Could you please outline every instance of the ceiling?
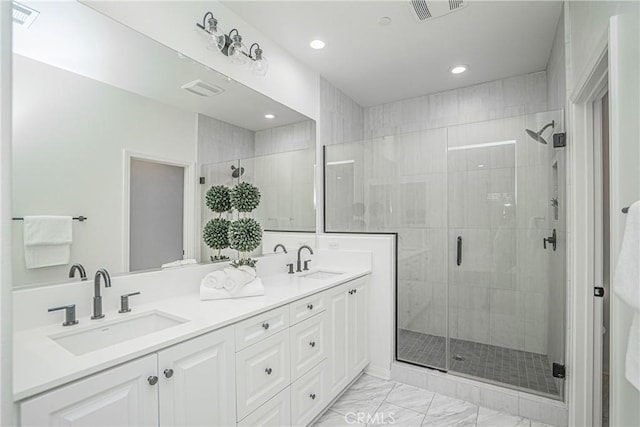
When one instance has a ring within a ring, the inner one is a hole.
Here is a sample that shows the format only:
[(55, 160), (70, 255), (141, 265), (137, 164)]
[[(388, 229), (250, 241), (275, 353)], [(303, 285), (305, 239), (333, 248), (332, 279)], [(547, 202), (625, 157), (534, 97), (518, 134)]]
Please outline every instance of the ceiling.
[[(14, 25), (13, 52), (18, 54), (185, 110), (200, 113), (254, 131), (305, 121), (307, 117), (187, 57), (77, 2), (20, 1), (39, 11), (39, 15), (30, 27), (26, 28)], [(202, 97), (188, 92), (180, 87), (196, 79), (200, 79), (224, 89), (223, 93), (210, 97)], [(265, 113), (273, 113), (277, 118), (269, 120), (264, 117)]]
[[(315, 70), (361, 105), (369, 106), (476, 84), (546, 69), (562, 5), (561, 1), (497, 1), (491, 2), (467, 0), (466, 7), (444, 16), (420, 23), (411, 13), (408, 1), (264, 1), (228, 1), (224, 4), (311, 68)], [(465, 74), (454, 75), (449, 72), (450, 67), (459, 64), (468, 64), (470, 68)], [(312, 50), (308, 43), (315, 38), (327, 42), (323, 50)], [(379, 24), (380, 17), (391, 17), (391, 24), (384, 26)], [(439, 0), (427, 0), (428, 4)]]

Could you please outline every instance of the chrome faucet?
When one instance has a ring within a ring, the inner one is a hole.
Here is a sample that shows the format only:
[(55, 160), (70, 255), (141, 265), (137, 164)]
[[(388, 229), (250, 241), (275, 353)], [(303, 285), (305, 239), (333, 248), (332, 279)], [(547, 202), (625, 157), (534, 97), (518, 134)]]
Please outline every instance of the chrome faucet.
[(287, 251), (286, 247), (283, 244), (279, 243), (277, 244), (276, 244), (273, 250), (274, 253), (277, 253), (278, 248), (282, 248), (282, 249), (286, 255)]
[(105, 316), (102, 311), (102, 297), (100, 293), (100, 278), (102, 277), (106, 288), (111, 287), (111, 280), (109, 274), (106, 269), (99, 269), (96, 273), (94, 281), (93, 313), (90, 319), (99, 319)]
[[(301, 251), (305, 248), (309, 250), (310, 254), (313, 255), (313, 251), (312, 248), (307, 245), (302, 245), (298, 250), (297, 263), (297, 267), (296, 272), (302, 272), (302, 267), (301, 269), (302, 264), (301, 259)], [(306, 260), (305, 263), (305, 270), (309, 269), (308, 268), (307, 266), (308, 262)]]
[(81, 281), (86, 281), (87, 279), (86, 272), (84, 268), (81, 263), (75, 263), (77, 264), (73, 264), (69, 271), (69, 273), (68, 277), (70, 278), (74, 278), (75, 276), (75, 272), (78, 271), (80, 275), (81, 279)]

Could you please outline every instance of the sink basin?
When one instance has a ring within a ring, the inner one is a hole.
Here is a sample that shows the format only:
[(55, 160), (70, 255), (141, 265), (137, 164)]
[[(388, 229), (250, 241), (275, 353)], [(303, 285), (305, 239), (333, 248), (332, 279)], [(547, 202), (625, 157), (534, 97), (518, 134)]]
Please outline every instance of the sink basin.
[(301, 274), (300, 276), (301, 278), (319, 280), (323, 280), (335, 278), (337, 276), (344, 274), (343, 272), (326, 271), (322, 271), (321, 270), (317, 271), (312, 271), (308, 273)]
[(128, 316), (122, 319), (100, 323), (87, 329), (65, 332), (50, 336), (51, 339), (75, 355), (81, 355), (123, 342), (179, 325), (187, 322), (187, 320), (158, 311), (152, 311), (138, 315)]

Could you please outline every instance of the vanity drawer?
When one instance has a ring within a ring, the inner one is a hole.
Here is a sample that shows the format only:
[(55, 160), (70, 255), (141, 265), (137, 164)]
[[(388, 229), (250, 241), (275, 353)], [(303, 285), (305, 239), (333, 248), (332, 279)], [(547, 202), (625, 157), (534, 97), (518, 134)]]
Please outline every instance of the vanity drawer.
[(292, 326), (316, 314), (324, 311), (326, 306), (324, 299), (324, 292), (321, 292), (290, 304), (290, 321)]
[(236, 382), (237, 404), (237, 420), (241, 420), (290, 384), (290, 364), (289, 329), (276, 333), (276, 334), (241, 351), (236, 354)]
[(237, 427), (274, 427), (291, 426), (291, 414), (290, 387), (286, 388), (246, 417), (241, 421), (237, 423)]
[(326, 395), (327, 383), (323, 370), (327, 362), (323, 362), (296, 381), (291, 386), (291, 421), (293, 426), (305, 426), (311, 422), (324, 408), (328, 402), (328, 396)]
[(249, 346), (275, 334), (280, 331), (288, 328), (289, 324), (289, 313), (288, 306), (285, 306), (263, 313), (240, 322), (235, 325), (236, 343), (236, 351), (239, 351)]
[(302, 322), (295, 325), (290, 328), (291, 347), (291, 378), (294, 381), (326, 358), (327, 352), (325, 342), (326, 326), (325, 313), (320, 313)]

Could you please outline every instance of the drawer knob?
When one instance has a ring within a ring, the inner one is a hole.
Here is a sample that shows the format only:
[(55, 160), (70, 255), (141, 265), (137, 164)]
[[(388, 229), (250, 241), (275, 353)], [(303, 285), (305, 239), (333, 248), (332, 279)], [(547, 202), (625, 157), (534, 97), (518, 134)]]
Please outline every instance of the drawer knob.
[(263, 323), (262, 326), (265, 330), (268, 330), (269, 328), (269, 323)]
[(315, 341), (312, 341), (308, 344), (312, 347), (315, 347), (316, 344)]
[(313, 309), (313, 304), (308, 304), (307, 307), (310, 311), (311, 310)]
[(310, 393), (310, 398), (313, 400), (315, 400), (316, 396), (315, 392), (314, 394), (313, 392), (311, 395)]
[(147, 379), (148, 383), (152, 386), (154, 386), (158, 381), (158, 377), (156, 376), (149, 376)]
[(165, 369), (164, 372), (164, 374), (166, 378), (170, 378), (172, 377), (174, 373), (173, 369)]
[(266, 368), (265, 371), (267, 374), (267, 375), (271, 375), (272, 371), (272, 368)]
[(354, 291), (355, 290), (350, 290), (348, 293), (351, 295), (353, 295)]

